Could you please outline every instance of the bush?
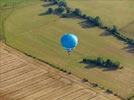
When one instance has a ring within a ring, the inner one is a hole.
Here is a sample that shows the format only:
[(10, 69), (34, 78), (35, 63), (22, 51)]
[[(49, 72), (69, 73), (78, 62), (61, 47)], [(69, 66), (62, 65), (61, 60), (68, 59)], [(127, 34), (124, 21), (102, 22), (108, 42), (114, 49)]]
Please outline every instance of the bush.
[(93, 21), (95, 25), (101, 27), (102, 26), (102, 22), (100, 17), (98, 16), (96, 16)]
[(81, 16), (82, 14), (81, 10), (77, 8), (74, 8), (76, 9), (72, 12), (77, 16)]
[(92, 83), (93, 88), (94, 87), (98, 87), (99, 85), (96, 83)]
[(84, 78), (80, 81), (84, 82), (88, 82), (88, 79)]
[(64, 12), (66, 10), (62, 7), (59, 7), (55, 9), (55, 13), (56, 13), (60, 14)]
[(61, 68), (58, 70), (63, 71), (63, 69)]
[(66, 73), (70, 75), (71, 73), (72, 72), (68, 72)]
[(67, 14), (62, 14), (61, 16), (62, 18), (66, 18), (67, 16)]
[(67, 7), (66, 8), (66, 13), (71, 13), (71, 8)]
[(84, 14), (80, 16), (84, 19), (85, 19), (88, 17)]
[(85, 58), (84, 57), (83, 62), (87, 62), (87, 59)]
[(60, 7), (67, 7), (67, 3), (62, 1), (63, 2), (59, 2), (58, 5)]
[(106, 92), (112, 94), (114, 92), (110, 89), (106, 89)]
[(68, 71), (64, 70), (62, 71), (66, 73)]
[(51, 8), (48, 8), (47, 13), (49, 14), (51, 14), (55, 11)]
[(114, 93), (114, 96), (118, 96), (118, 94), (116, 93)]
[(90, 16), (88, 16), (84, 19), (86, 19), (87, 24), (91, 25), (96, 26), (94, 18)]
[(59, 70), (65, 73), (67, 73), (67, 71), (61, 68), (58, 68)]

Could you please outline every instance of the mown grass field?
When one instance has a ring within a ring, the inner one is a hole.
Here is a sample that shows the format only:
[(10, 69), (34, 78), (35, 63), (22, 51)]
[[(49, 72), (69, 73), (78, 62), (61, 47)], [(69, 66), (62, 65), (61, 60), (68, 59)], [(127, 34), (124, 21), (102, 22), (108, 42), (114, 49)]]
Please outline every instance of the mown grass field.
[[(16, 48), (33, 56), (37, 57), (55, 65), (65, 69), (72, 72), (75, 75), (81, 78), (86, 78), (90, 80), (91, 81), (96, 82), (102, 85), (107, 88), (109, 88), (120, 94), (121, 96), (126, 97), (134, 93), (134, 75), (133, 77), (134, 71), (134, 55), (128, 47), (123, 43), (112, 36), (107, 36), (103, 35), (103, 30), (101, 30), (97, 28), (92, 28), (86, 29), (82, 28), (79, 24), (81, 21), (78, 19), (72, 19), (74, 18), (67, 19), (59, 18), (58, 16), (54, 15), (41, 15), (49, 8), (47, 7), (43, 7), (41, 1), (33, 1), (35, 2), (31, 5), (20, 8), (15, 9), (5, 22), (5, 32), (6, 40), (7, 44), (8, 44)], [(124, 69), (115, 71), (103, 71), (103, 70), (96, 67), (97, 68), (92, 68), (91, 66), (84, 64), (80, 63), (80, 62), (83, 58), (88, 56), (91, 57), (97, 56), (95, 57), (102, 56), (107, 58), (111, 58), (111, 59), (120, 61), (122, 66), (124, 67)], [(75, 33), (79, 38), (79, 45), (73, 53), (69, 56), (67, 56), (60, 44), (59, 41), (62, 34), (68, 32)], [(119, 22), (117, 18), (115, 21), (113, 20), (116, 19), (111, 16), (116, 17), (112, 13), (109, 18), (105, 17), (107, 24), (111, 24), (110, 22), (115, 22), (119, 27), (122, 27), (128, 23), (129, 23), (129, 20), (125, 20), (121, 25), (121, 19)], [(75, 7), (75, 5), (79, 5), (77, 7), (81, 7), (80, 6), (80, 4), (84, 6), (80, 8), (82, 8), (87, 7), (89, 10), (90, 8), (89, 6), (85, 6), (87, 1), (83, 1), (77, 0), (77, 2), (75, 1), (71, 0), (68, 2), (72, 2), (70, 6)], [(104, 10), (102, 13), (101, 9), (105, 9), (101, 3), (101, 7), (100, 12), (95, 14), (102, 16), (105, 12)], [(85, 66), (89, 66), (89, 69), (86, 69)], [(84, 12), (92, 15), (87, 11)], [(95, 12), (93, 9), (90, 12)], [(120, 19), (122, 18), (122, 14), (121, 17), (117, 17)], [(81, 2), (79, 4), (78, 1), (79, 1)], [(93, 4), (90, 5), (93, 6)], [(117, 19), (117, 24), (116, 22)]]
[(1, 8), (5, 8), (8, 7), (6, 8), (14, 7), (18, 5), (20, 6), (20, 4), (26, 4), (30, 2), (31, 4), (32, 1), (36, 1), (34, 0), (0, 0), (0, 6)]
[(122, 32), (127, 33), (124, 35), (127, 35), (132, 38), (134, 38), (134, 21), (130, 23), (126, 26), (121, 29)]
[(123, 32), (128, 33), (125, 35), (127, 35), (134, 38), (134, 28), (133, 28), (134, 26), (133, 21), (134, 23), (134, 1), (132, 0), (113, 0), (115, 1), (107, 0), (67, 0), (70, 5), (71, 6), (75, 8), (79, 8), (83, 11), (81, 12), (88, 14), (86, 15), (95, 16), (100, 16), (105, 24), (109, 26), (114, 25), (115, 25)]
[(0, 0), (0, 40), (4, 40), (5, 36), (4, 38), (4, 32), (5, 28), (4, 27), (4, 23), (9, 16), (11, 15), (14, 10), (15, 9), (24, 7), (30, 5), (35, 4), (35, 1), (37, 0)]
[[(2, 32), (2, 21), (1, 10), (0, 13), (0, 33)], [(1, 35), (0, 35), (0, 39), (1, 39)]]

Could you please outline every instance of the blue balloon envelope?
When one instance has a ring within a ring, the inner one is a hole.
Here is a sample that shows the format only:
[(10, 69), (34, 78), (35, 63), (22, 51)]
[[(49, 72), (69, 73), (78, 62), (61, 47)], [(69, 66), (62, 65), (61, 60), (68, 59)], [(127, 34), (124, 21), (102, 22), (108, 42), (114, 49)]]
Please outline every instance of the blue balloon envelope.
[(72, 34), (64, 34), (61, 38), (61, 40), (60, 41), (63, 47), (66, 51), (71, 52), (78, 44), (78, 39), (76, 35)]

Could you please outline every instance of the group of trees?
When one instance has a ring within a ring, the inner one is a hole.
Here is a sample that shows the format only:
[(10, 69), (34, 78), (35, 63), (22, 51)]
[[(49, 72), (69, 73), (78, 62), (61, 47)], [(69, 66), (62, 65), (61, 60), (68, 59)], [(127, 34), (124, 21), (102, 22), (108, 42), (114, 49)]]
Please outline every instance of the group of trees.
[[(66, 15), (66, 17), (72, 15), (72, 14), (77, 16), (81, 16), (82, 14), (80, 9), (76, 8), (77, 9), (73, 9), (69, 7), (68, 8), (67, 2), (66, 4), (65, 0), (43, 0), (46, 2), (51, 2), (49, 3), (58, 5), (58, 7), (54, 9), (52, 8), (48, 8), (48, 11), (47, 12), (51, 14), (51, 13), (56, 11), (58, 8), (58, 12), (56, 13), (59, 13), (63, 16), (65, 17)], [(62, 11), (62, 12), (61, 13), (61, 11)], [(63, 12), (64, 12), (64, 13), (63, 14)]]
[(120, 65), (120, 63), (116, 61), (113, 61), (109, 59), (106, 59), (106, 60), (101, 57), (98, 57), (94, 59), (88, 59), (84, 58), (83, 61), (85, 63), (90, 63), (94, 65), (99, 66), (106, 68), (113, 68), (118, 69)]
[(51, 4), (55, 4), (59, 6), (56, 8), (48, 8), (47, 13), (50, 14), (54, 13), (59, 14), (63, 14), (63, 11), (64, 13), (67, 7), (67, 3), (63, 0), (44, 0), (44, 2), (50, 2)]
[(46, 2), (50, 2), (50, 3), (58, 5), (58, 8), (52, 9), (54, 8), (48, 8), (48, 11), (47, 11), (49, 14), (57, 12), (55, 13), (58, 13), (62, 15), (62, 17), (66, 17), (75, 16), (85, 19), (86, 19), (87, 23), (91, 24), (91, 23), (97, 26), (101, 26), (100, 27), (102, 26), (102, 22), (100, 17), (98, 16), (97, 16), (94, 18), (90, 16), (86, 16), (86, 14), (82, 14), (82, 11), (78, 8), (73, 9), (69, 7), (65, 1), (66, 0), (43, 0)]
[(82, 15), (85, 17), (87, 23), (90, 24), (94, 24), (92, 25), (97, 26), (101, 28), (103, 27), (103, 23), (100, 17), (98, 16), (97, 16), (94, 18), (90, 16), (86, 17), (86, 15)]
[(52, 9), (54, 8), (48, 8), (48, 9), (47, 13), (51, 14), (52, 13), (57, 13), (62, 15), (62, 17), (65, 17), (76, 16), (86, 20), (86, 22), (87, 24), (96, 26), (107, 31), (111, 34), (118, 38), (119, 39), (129, 44), (129, 45), (133, 45), (134, 47), (134, 39), (129, 38), (124, 35), (124, 34), (120, 32), (116, 26), (109, 27), (104, 24), (99, 16), (94, 17), (90, 16), (86, 16), (88, 15), (82, 13), (82, 11), (78, 8), (73, 9), (69, 7), (65, 1), (66, 0), (43, 0), (46, 2), (52, 2), (50, 3), (58, 5), (58, 8)]
[(112, 26), (114, 27), (108, 28), (105, 30), (107, 31), (118, 38), (119, 39), (129, 44), (134, 46), (134, 39), (129, 38), (119, 31), (117, 27), (116, 26)]

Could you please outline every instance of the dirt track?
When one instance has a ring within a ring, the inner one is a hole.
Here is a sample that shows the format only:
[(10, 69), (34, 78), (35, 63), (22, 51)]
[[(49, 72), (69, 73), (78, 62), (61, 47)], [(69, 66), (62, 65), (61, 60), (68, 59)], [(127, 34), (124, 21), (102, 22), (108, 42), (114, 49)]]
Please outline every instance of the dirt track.
[(101, 93), (94, 91), (90, 86), (89, 88), (85, 85), (80, 82), (79, 79), (72, 75), (67, 75), (53, 68), (48, 65), (31, 58), (26, 56), (23, 54), (1, 43), (0, 44), (0, 100), (121, 100), (117, 98), (117, 97), (100, 92)]

